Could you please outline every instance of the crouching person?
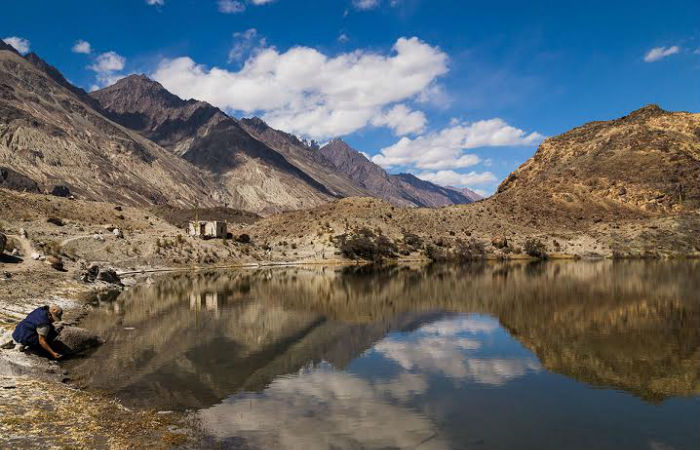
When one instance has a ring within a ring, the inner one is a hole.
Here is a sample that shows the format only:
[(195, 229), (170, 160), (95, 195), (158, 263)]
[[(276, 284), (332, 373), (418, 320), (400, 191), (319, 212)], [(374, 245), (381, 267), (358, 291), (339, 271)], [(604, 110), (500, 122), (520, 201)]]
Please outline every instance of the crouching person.
[(40, 353), (44, 352), (56, 359), (61, 359), (62, 355), (58, 353), (52, 348), (51, 344), (58, 334), (54, 326), (54, 322), (60, 321), (62, 317), (62, 309), (56, 305), (38, 307), (17, 325), (12, 335), (13, 339), (17, 342), (27, 347), (33, 351)]

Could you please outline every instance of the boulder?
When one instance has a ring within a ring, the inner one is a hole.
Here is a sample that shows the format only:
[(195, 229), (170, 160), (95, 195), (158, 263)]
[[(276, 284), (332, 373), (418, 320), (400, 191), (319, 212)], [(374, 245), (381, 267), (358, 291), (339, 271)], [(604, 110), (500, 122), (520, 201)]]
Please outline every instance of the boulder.
[(92, 265), (88, 267), (83, 267), (79, 272), (77, 278), (81, 281), (88, 283), (92, 283), (96, 280), (99, 273), (99, 266), (95, 265)]
[(64, 269), (64, 264), (62, 258), (57, 256), (56, 256), (51, 255), (46, 258), (45, 262), (50, 265), (50, 266), (56, 270), (63, 271)]
[(100, 270), (97, 276), (97, 280), (100, 281), (112, 284), (116, 284), (121, 285), (121, 281), (118, 275), (114, 269), (100, 269)]
[(70, 326), (66, 326), (61, 328), (56, 339), (53, 342), (54, 348), (60, 353), (66, 355), (75, 354), (100, 345), (104, 343), (104, 342), (98, 335), (93, 332), (83, 328)]
[(7, 243), (7, 237), (2, 233), (0, 233), (0, 253), (3, 253)]

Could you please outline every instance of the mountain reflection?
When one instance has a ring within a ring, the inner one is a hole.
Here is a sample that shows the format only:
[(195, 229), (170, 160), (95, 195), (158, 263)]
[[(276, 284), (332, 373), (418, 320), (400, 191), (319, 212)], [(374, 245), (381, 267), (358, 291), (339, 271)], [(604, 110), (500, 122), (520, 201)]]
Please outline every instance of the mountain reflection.
[[(468, 266), (401, 267), (378, 269), (297, 268), (171, 275), (123, 293), (114, 303), (103, 304), (86, 318), (84, 325), (101, 333), (109, 342), (91, 357), (71, 363), (73, 371), (86, 384), (118, 393), (129, 404), (167, 409), (189, 408), (237, 411), (242, 405), (230, 395), (241, 391), (262, 393), (262, 397), (246, 393), (272, 421), (282, 402), (298, 403), (300, 408), (327, 395), (325, 422), (316, 426), (340, 426), (332, 420), (335, 411), (348, 415), (370, 410), (395, 417), (397, 424), (384, 423), (388, 431), (371, 442), (353, 440), (368, 432), (360, 427), (346, 432), (348, 440), (334, 443), (337, 447), (389, 447), (442, 446), (422, 416), (389, 410), (401, 396), (427, 387), (426, 377), (439, 376), (456, 383), (474, 383), (496, 387), (544, 369), (593, 385), (623, 389), (653, 403), (672, 396), (694, 395), (700, 391), (700, 283), (695, 262), (599, 262), (552, 262), (544, 264), (496, 264)], [(390, 361), (397, 371), (394, 377), (369, 381), (341, 370), (362, 354)], [(491, 341), (503, 328), (531, 352), (504, 353)], [(300, 434), (291, 442), (282, 436), (266, 437), (278, 441), (260, 443), (290, 448), (303, 447), (313, 436)], [(224, 430), (223, 415), (202, 411), (213, 429)], [(354, 405), (340, 389), (350, 389), (367, 404)], [(387, 396), (396, 400), (391, 404), (381, 400)]]

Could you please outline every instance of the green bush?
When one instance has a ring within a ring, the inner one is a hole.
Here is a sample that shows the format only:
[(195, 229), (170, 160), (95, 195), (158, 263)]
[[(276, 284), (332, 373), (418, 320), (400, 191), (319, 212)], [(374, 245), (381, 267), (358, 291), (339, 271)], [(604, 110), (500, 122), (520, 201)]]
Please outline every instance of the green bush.
[(353, 232), (336, 236), (335, 241), (336, 246), (344, 256), (350, 259), (362, 259), (375, 262), (379, 262), (387, 258), (395, 257), (397, 250), (396, 245), (387, 237), (383, 235), (378, 235), (368, 228), (362, 228)]

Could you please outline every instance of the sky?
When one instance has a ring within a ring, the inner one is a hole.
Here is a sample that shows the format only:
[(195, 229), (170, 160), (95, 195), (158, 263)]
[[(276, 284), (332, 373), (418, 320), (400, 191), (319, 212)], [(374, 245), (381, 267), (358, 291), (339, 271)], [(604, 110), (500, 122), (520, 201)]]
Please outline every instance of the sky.
[(513, 1), (485, 2), (426, 0), (72, 0), (3, 1), (0, 37), (22, 52), (33, 51), (60, 70), (69, 81), (87, 90), (102, 88), (131, 73), (145, 73), (181, 97), (208, 101), (236, 117), (260, 116), (272, 126), (321, 143), (338, 136), (392, 173), (409, 172), (437, 184), (469, 187), (483, 194), (492, 193), (506, 176), (532, 155), (542, 140), (589, 121), (614, 119), (652, 102), (668, 110), (700, 111), (700, 1)]

